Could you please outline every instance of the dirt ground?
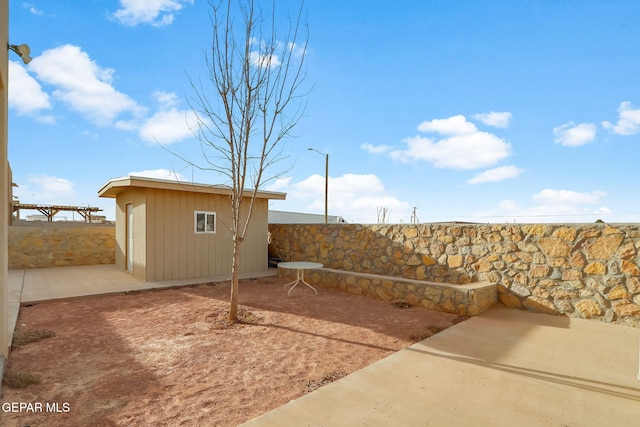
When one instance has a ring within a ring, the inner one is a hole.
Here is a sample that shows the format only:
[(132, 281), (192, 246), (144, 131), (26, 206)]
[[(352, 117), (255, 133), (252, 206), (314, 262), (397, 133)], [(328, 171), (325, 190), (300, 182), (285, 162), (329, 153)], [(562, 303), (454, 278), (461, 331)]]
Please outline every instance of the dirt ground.
[[(0, 426), (193, 426), (234, 426), (280, 406), (344, 375), (351, 373), (462, 320), (456, 316), (320, 288), (318, 297), (305, 286), (298, 286), (288, 297), (282, 287), (289, 279), (271, 277), (241, 282), (239, 293), (243, 323), (227, 326), (229, 284), (221, 283), (49, 302), (20, 308), (17, 330), (52, 329), (56, 336), (18, 347), (10, 353), (6, 375), (31, 374), (39, 377), (40, 383), (19, 389), (3, 386)], [(31, 404), (16, 414), (20, 403)]]

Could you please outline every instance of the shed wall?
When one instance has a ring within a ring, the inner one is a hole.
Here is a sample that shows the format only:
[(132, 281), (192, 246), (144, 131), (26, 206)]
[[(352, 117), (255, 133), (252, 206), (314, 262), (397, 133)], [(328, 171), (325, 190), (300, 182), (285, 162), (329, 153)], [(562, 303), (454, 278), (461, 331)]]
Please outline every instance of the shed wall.
[[(155, 189), (146, 189), (146, 275), (145, 280), (150, 281), (173, 280), (230, 274), (233, 245), (232, 236), (228, 227), (231, 217), (230, 200), (228, 196)], [(258, 199), (251, 225), (242, 248), (241, 272), (258, 272), (267, 270), (267, 235), (268, 229), (267, 218), (268, 200)], [(195, 234), (194, 229), (194, 211), (207, 211), (216, 213), (216, 234)]]

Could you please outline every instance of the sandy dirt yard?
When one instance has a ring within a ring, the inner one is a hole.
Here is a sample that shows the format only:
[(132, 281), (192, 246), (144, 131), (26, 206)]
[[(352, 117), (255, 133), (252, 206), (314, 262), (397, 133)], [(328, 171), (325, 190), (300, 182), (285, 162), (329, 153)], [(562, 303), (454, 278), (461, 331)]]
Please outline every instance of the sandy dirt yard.
[(6, 374), (13, 377), (24, 374), (36, 376), (40, 382), (23, 388), (10, 388), (5, 382), (1, 399), (0, 426), (235, 426), (280, 406), (344, 375), (351, 373), (462, 320), (456, 316), (320, 288), (318, 297), (306, 286), (297, 286), (289, 297), (282, 288), (288, 278), (270, 277), (241, 282), (239, 293), (243, 323), (227, 325), (229, 284), (221, 283), (48, 302), (21, 307), (17, 329), (23, 331), (48, 329), (55, 332), (55, 336), (14, 348), (9, 357)]

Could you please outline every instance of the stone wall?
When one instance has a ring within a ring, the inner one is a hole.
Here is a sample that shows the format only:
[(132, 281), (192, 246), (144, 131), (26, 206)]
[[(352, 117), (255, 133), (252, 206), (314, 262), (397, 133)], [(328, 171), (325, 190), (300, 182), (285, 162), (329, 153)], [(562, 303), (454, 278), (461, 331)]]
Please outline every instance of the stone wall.
[(278, 225), (269, 225), (273, 242), (285, 261), (316, 261), (329, 268), (439, 282), (462, 284), (478, 281), (488, 281), (498, 284), (499, 300), (508, 307), (594, 319), (640, 327), (640, 255), (640, 224), (514, 224), (490, 225), (468, 224), (421, 224), (399, 225), (317, 224)]
[[(336, 289), (353, 294), (367, 296), (380, 299), (394, 303), (406, 303), (413, 306), (421, 306), (433, 310), (446, 312), (466, 316), (475, 316), (488, 309), (497, 302), (497, 285), (486, 282), (474, 282), (462, 285), (457, 285), (371, 274), (361, 273), (325, 268), (307, 270), (305, 274), (305, 281), (309, 283)], [(279, 269), (279, 275), (289, 277), (293, 280), (297, 277), (294, 269)]]
[(9, 269), (21, 269), (103, 264), (115, 264), (115, 227), (111, 225), (55, 222), (51, 223), (38, 222), (30, 223), (23, 222), (19, 225), (9, 226), (8, 247)]

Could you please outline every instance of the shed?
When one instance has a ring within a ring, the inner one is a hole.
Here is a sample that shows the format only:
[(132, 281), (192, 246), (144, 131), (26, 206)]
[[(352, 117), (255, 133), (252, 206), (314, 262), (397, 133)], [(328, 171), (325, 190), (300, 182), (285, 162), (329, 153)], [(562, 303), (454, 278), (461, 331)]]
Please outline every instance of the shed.
[[(228, 226), (231, 222), (231, 190), (228, 186), (188, 183), (142, 177), (131, 176), (111, 180), (101, 187), (98, 193), (100, 197), (116, 198), (116, 265), (145, 281), (157, 281), (196, 278), (230, 274), (233, 248), (232, 236)], [(268, 270), (268, 199), (285, 200), (286, 193), (259, 191), (248, 231), (242, 246), (241, 273), (256, 273)]]

